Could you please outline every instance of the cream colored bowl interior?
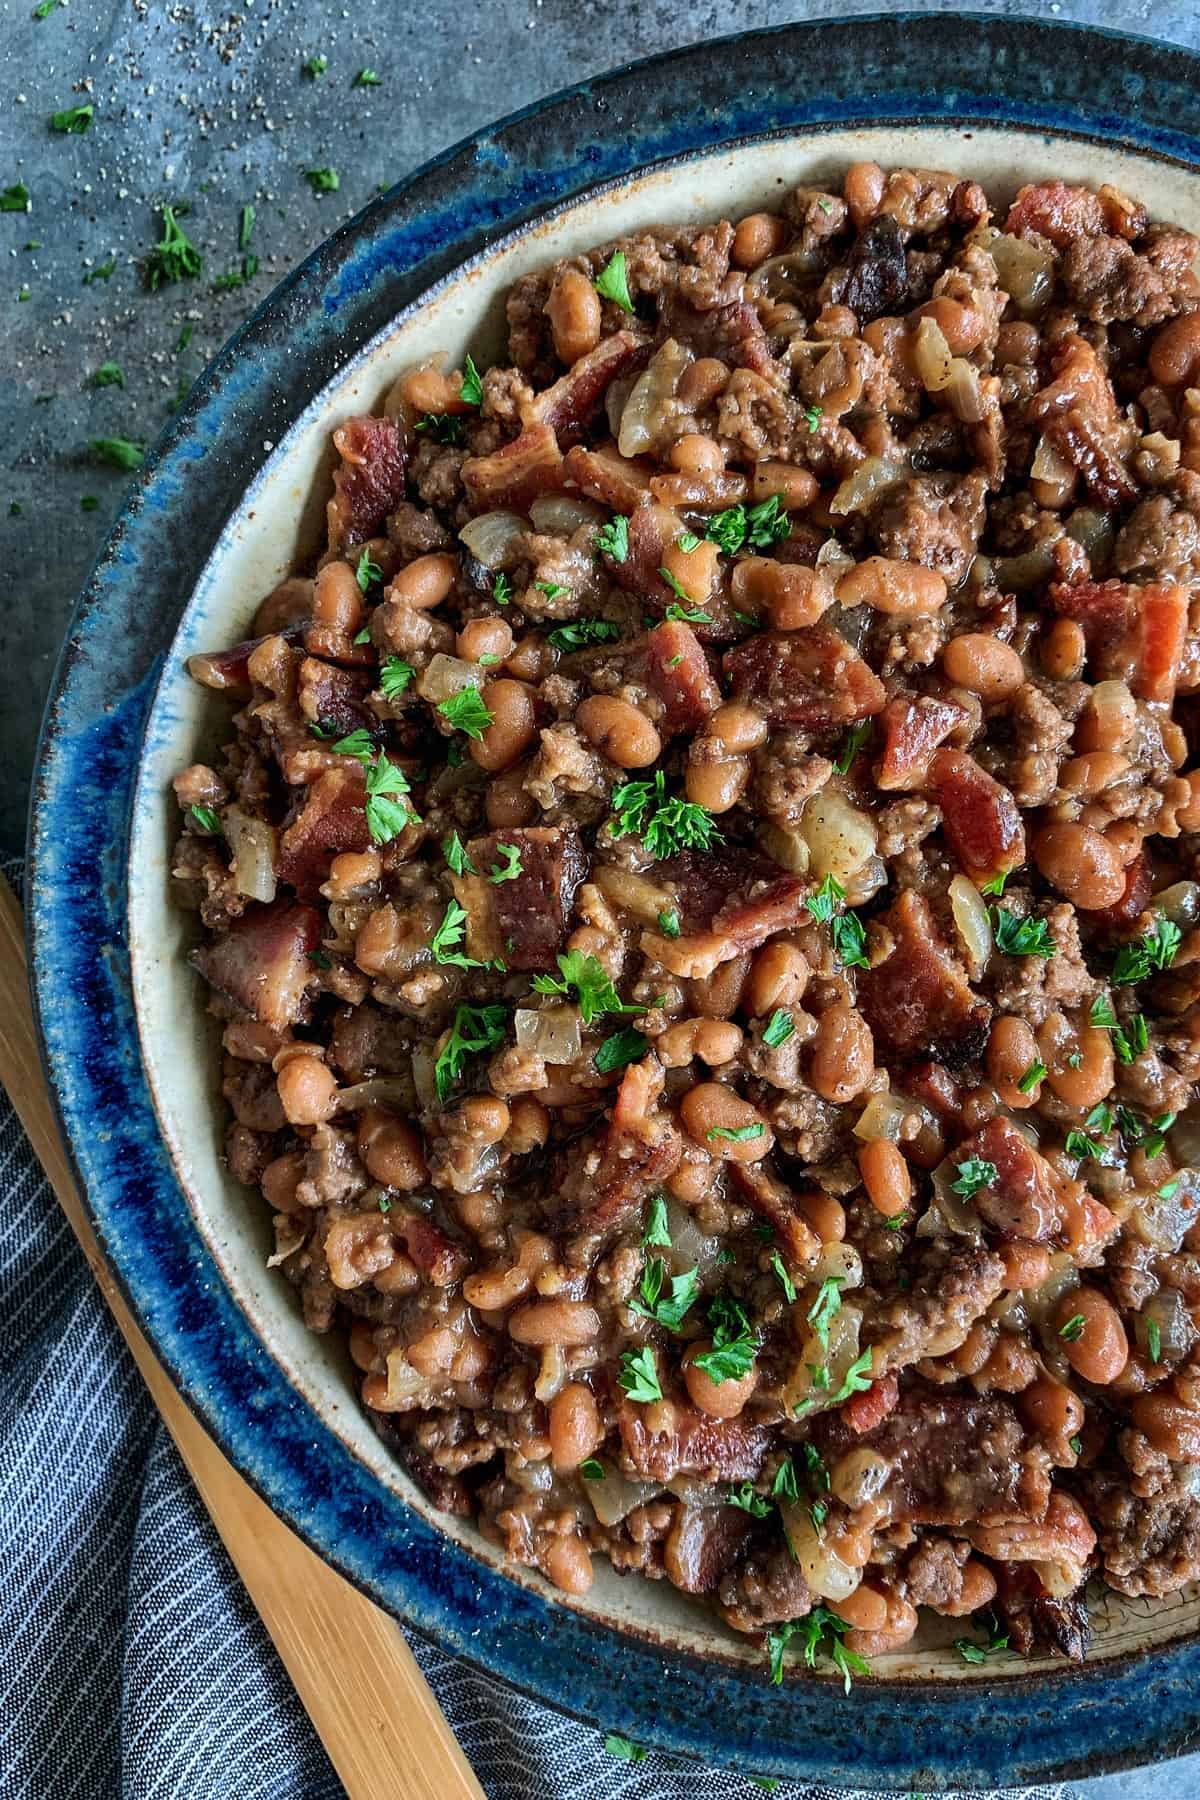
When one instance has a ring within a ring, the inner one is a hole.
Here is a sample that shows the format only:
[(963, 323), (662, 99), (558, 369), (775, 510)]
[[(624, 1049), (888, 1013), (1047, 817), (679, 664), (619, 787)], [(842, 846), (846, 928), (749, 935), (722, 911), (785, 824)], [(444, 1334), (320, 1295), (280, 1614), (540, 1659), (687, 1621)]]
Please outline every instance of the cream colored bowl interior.
[[(280, 444), (264, 443), (261, 466), (246, 471), (246, 498), (217, 541), (183, 618), (157, 700), (135, 811), (130, 862), (130, 946), (143, 1052), (164, 1134), (199, 1228), (263, 1344), (319, 1415), (396, 1495), (489, 1564), (500, 1560), (470, 1525), (435, 1513), (385, 1451), (358, 1408), (346, 1358), (337, 1344), (305, 1330), (292, 1291), (265, 1263), (270, 1247), (269, 1219), (257, 1197), (229, 1179), (220, 1159), (224, 1109), (219, 1090), (219, 1035), (204, 1010), (204, 993), (185, 962), (195, 923), (169, 899), (169, 857), (179, 821), (169, 783), (175, 770), (209, 753), (226, 733), (230, 707), (186, 677), (185, 658), (243, 638), (259, 599), (318, 543), (331, 459), (329, 434), (348, 415), (375, 408), (401, 369), (440, 350), (455, 366), (469, 347), (480, 365), (502, 353), (503, 298), (514, 278), (551, 260), (652, 223), (696, 223), (773, 205), (797, 182), (834, 180), (854, 160), (942, 167), (982, 181), (994, 200), (1008, 200), (1022, 181), (1048, 176), (1118, 185), (1146, 201), (1153, 215), (1200, 231), (1200, 182), (1189, 170), (1166, 162), (1034, 132), (913, 127), (833, 132), (719, 150), (568, 207), (448, 280), (388, 328), (333, 381)], [(704, 1653), (758, 1660), (760, 1655), (663, 1582), (619, 1581), (599, 1558), (597, 1584), (581, 1608), (599, 1622)], [(1194, 1632), (1200, 1625), (1200, 1599), (1178, 1597), (1155, 1604), (1102, 1595), (1094, 1606), (1095, 1658), (1109, 1657)], [(877, 1661), (879, 1674), (967, 1680), (1004, 1674), (998, 1664), (974, 1671), (946, 1646), (958, 1630), (933, 1627), (906, 1651)], [(521, 1569), (512, 1578), (543, 1588), (541, 1578)]]

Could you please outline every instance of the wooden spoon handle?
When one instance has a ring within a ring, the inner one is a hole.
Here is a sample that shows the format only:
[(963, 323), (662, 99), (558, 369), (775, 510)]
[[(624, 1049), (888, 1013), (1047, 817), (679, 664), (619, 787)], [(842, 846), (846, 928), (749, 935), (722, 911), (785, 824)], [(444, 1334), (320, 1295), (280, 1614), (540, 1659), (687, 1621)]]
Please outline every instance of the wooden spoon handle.
[(237, 1475), (174, 1389), (127, 1307), (98, 1246), (62, 1147), (40, 1063), (26, 978), (21, 911), (7, 883), (0, 877), (0, 1078), (98, 1283), (236, 1569), (251, 1597), (351, 1800), (486, 1800), (397, 1624), (307, 1549)]

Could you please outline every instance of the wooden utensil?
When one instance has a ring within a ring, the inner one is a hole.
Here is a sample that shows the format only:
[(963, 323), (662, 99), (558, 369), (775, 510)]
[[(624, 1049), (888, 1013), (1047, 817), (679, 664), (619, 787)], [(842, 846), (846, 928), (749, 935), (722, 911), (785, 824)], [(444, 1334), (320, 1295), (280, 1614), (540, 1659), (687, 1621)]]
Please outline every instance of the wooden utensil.
[(26, 976), (21, 911), (7, 883), (0, 877), (0, 1078), (179, 1452), (351, 1800), (486, 1800), (397, 1624), (308, 1550), (237, 1475), (174, 1389), (131, 1315), (99, 1250), (59, 1137), (39, 1058)]

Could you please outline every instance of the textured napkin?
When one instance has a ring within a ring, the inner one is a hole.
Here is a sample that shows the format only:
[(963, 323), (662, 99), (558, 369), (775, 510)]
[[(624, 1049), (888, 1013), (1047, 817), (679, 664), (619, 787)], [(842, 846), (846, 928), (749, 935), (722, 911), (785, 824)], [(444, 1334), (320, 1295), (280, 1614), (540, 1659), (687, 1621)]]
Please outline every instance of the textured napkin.
[[(14, 1800), (338, 1800), (344, 1793), (166, 1432), (6, 1098), (0, 1093), (0, 1694), (0, 1793)], [(511, 1692), (418, 1638), (413, 1649), (490, 1800), (751, 1800), (767, 1788), (783, 1800), (827, 1800), (829, 1792), (700, 1769), (653, 1753), (633, 1765), (606, 1755), (603, 1735)], [(1065, 1800), (1062, 1787), (1025, 1790), (1021, 1800)]]

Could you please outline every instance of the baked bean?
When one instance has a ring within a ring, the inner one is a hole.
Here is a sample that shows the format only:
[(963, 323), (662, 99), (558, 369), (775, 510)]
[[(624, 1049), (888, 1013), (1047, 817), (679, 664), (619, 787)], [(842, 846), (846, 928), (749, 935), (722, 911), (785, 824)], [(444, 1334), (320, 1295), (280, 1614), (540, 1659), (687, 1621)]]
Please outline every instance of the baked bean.
[(823, 1245), (840, 1243), (845, 1240), (847, 1225), (845, 1210), (835, 1197), (819, 1189), (805, 1191), (794, 1196), (794, 1204), (805, 1222)]
[(861, 1015), (843, 1000), (826, 1009), (819, 1019), (809, 1071), (810, 1084), (823, 1099), (844, 1105), (864, 1090), (874, 1071), (874, 1047), (871, 1031)]
[(1014, 321), (1001, 325), (998, 332), (994, 362), (997, 369), (1009, 364), (1031, 366), (1036, 362), (1041, 346), (1041, 335), (1036, 326), (1026, 321)]
[(594, 1308), (585, 1302), (560, 1298), (536, 1300), (520, 1309), (508, 1320), (509, 1335), (517, 1342), (537, 1346), (554, 1344), (577, 1346), (594, 1341), (600, 1334), (601, 1322)]
[(587, 697), (578, 706), (575, 717), (578, 727), (595, 747), (619, 767), (626, 770), (649, 766), (657, 760), (662, 750), (662, 741), (656, 728), (638, 707), (613, 695), (595, 694)]
[(706, 406), (723, 391), (729, 381), (729, 370), (723, 362), (713, 357), (699, 357), (684, 370), (679, 382), (678, 397), (689, 408), (700, 409)]
[(944, 577), (935, 570), (880, 556), (870, 556), (842, 575), (836, 583), (836, 596), (840, 604), (850, 608), (865, 603), (888, 616), (907, 617), (929, 616), (938, 612), (946, 600), (947, 586)]
[(1194, 311), (1181, 314), (1160, 329), (1151, 344), (1148, 357), (1150, 371), (1156, 381), (1167, 387), (1195, 387), (1200, 385), (1200, 313)]
[(664, 554), (663, 565), (682, 591), (688, 604), (702, 608), (709, 597), (719, 574), (718, 549), (715, 543), (703, 538), (693, 550), (683, 550), (677, 540), (670, 544)]
[(731, 259), (736, 268), (751, 270), (779, 252), (788, 241), (789, 229), (785, 220), (779, 216), (768, 212), (759, 212), (747, 216), (737, 223), (732, 242)]
[(1200, 1463), (1200, 1414), (1166, 1392), (1157, 1390), (1137, 1395), (1132, 1404), (1133, 1422), (1159, 1453), (1176, 1462)]
[[(1062, 1294), (1054, 1310), (1052, 1320), (1064, 1356), (1081, 1378), (1096, 1385), (1108, 1385), (1121, 1374), (1128, 1360), (1129, 1350), (1127, 1335), (1116, 1310), (1106, 1296), (1094, 1287), (1082, 1286)], [(1069, 1336), (1062, 1336), (1063, 1327), (1076, 1318), (1082, 1318), (1082, 1326), (1072, 1326)]]
[(732, 1061), (741, 1047), (743, 1035), (739, 1027), (731, 1022), (705, 1018), (688, 1018), (670, 1025), (655, 1041), (655, 1051), (665, 1068), (684, 1067), (696, 1057), (712, 1068)]
[[(729, 1087), (717, 1082), (701, 1082), (687, 1091), (680, 1104), (681, 1120), (690, 1137), (716, 1158), (741, 1162), (757, 1162), (769, 1153), (774, 1141), (773, 1133), (755, 1107)], [(752, 1134), (734, 1137), (730, 1133)]]
[(552, 1538), (540, 1557), (540, 1564), (546, 1577), (563, 1592), (574, 1595), (581, 1595), (589, 1592), (594, 1579), (591, 1555), (583, 1539), (574, 1532)]
[(257, 637), (268, 636), (284, 631), (287, 626), (311, 617), (313, 613), (314, 583), (312, 579), (292, 577), (279, 584), (262, 601), (255, 613), (252, 625), (252, 636)]
[(1081, 626), (1075, 620), (1057, 619), (1049, 628), (1042, 640), (1039, 653), (1042, 669), (1051, 678), (1061, 680), (1077, 680), (1082, 673), (1086, 658), (1086, 642)]
[(548, 1410), (548, 1430), (551, 1446), (551, 1462), (556, 1473), (569, 1473), (590, 1457), (603, 1439), (604, 1431), (596, 1401), (589, 1388), (580, 1382), (566, 1384), (551, 1401)]
[(1064, 1449), (1070, 1454), (1069, 1439), (1081, 1431), (1085, 1417), (1084, 1404), (1072, 1389), (1046, 1375), (1042, 1375), (1025, 1389), (1018, 1404), (1022, 1416), (1031, 1429), (1048, 1441), (1055, 1450)]
[(369, 1107), (360, 1114), (357, 1130), (357, 1146), (359, 1154), (373, 1180), (383, 1185), (413, 1191), (428, 1181), (428, 1170), (419, 1129), (382, 1108)]
[(314, 625), (344, 635), (353, 635), (361, 626), (363, 615), (362, 594), (353, 569), (343, 560), (326, 563), (317, 575), (313, 587), (312, 613)]
[(495, 617), (483, 617), (468, 621), (457, 634), (455, 647), (457, 656), (465, 660), (477, 662), (485, 655), (501, 663), (506, 662), (513, 648), (513, 633), (506, 621)]
[(1181, 779), (1187, 784), (1188, 796), (1175, 812), (1175, 821), (1181, 831), (1190, 832), (1200, 831), (1200, 770), (1193, 770)]
[(329, 1119), (336, 1110), (337, 1094), (337, 1081), (334, 1074), (317, 1055), (302, 1054), (293, 1056), (279, 1069), (276, 1080), (279, 1099), (289, 1123), (296, 1125), (314, 1125)]
[(286, 1213), (303, 1210), (296, 1198), (296, 1190), (305, 1173), (305, 1152), (297, 1150), (287, 1152), (269, 1162), (263, 1170), (260, 1183), (263, 1196), (274, 1211)]
[(981, 1393), (998, 1392), (1016, 1394), (1027, 1388), (1037, 1376), (1039, 1364), (1036, 1356), (1027, 1343), (1010, 1332), (1002, 1331), (979, 1373), (976, 1385)]
[(516, 643), (512, 652), (506, 660), (508, 672), (515, 677), (531, 683), (538, 682), (551, 672), (555, 664), (557, 653), (542, 633), (534, 631), (528, 633)]
[(768, 733), (767, 722), (761, 713), (749, 703), (726, 701), (709, 716), (704, 728), (704, 735), (720, 742), (725, 749), (731, 752), (745, 752), (765, 743)]
[(1119, 753), (1099, 750), (1087, 752), (1071, 758), (1062, 766), (1059, 776), (1059, 784), (1065, 791), (1087, 798), (1093, 798), (1118, 781), (1127, 773), (1130, 767), (1129, 758)]
[(1050, 1254), (1045, 1245), (1016, 1240), (999, 1245), (997, 1249), (1004, 1266), (1004, 1289), (1011, 1292), (1026, 1291), (1039, 1287), (1048, 1279), (1051, 1269)]
[(591, 280), (579, 270), (567, 269), (556, 279), (546, 302), (546, 313), (550, 323), (556, 353), (560, 361), (569, 366), (596, 347), (601, 335), (602, 319), (601, 300)]
[(477, 1144), (489, 1146), (502, 1140), (509, 1128), (510, 1116), (508, 1105), (503, 1099), (491, 1094), (477, 1094), (464, 1100), (454, 1121), (455, 1126), (467, 1137)]
[(524, 788), (523, 783), (528, 771), (527, 765), (520, 765), (502, 773), (487, 784), (484, 801), (488, 824), (495, 829), (520, 827), (529, 824), (538, 814), (537, 804)]
[(1025, 671), (1021, 658), (1012, 646), (987, 633), (965, 633), (950, 639), (943, 652), (943, 668), (948, 678), (958, 686), (976, 694), (988, 704), (995, 704), (1013, 695), (1025, 682)]
[(701, 433), (689, 433), (676, 440), (669, 453), (669, 459), (673, 467), (682, 473), (699, 477), (724, 473), (725, 455), (720, 445), (713, 439)]
[(463, 1281), (463, 1298), (482, 1312), (495, 1312), (507, 1308), (530, 1292), (535, 1277), (549, 1262), (553, 1254), (553, 1247), (548, 1239), (537, 1233), (529, 1232), (518, 1246), (516, 1258), (512, 1263), (480, 1271), (469, 1276)]
[(709, 976), (694, 978), (687, 984), (691, 1010), (706, 1017), (723, 1019), (732, 1015), (739, 1007), (750, 966), (750, 953), (742, 953), (718, 965)]
[(883, 169), (872, 161), (852, 164), (844, 177), (842, 193), (855, 226), (859, 230), (875, 216), (879, 209), (885, 192), (887, 178)]
[(717, 1178), (717, 1163), (711, 1158), (693, 1149), (676, 1168), (665, 1184), (669, 1193), (688, 1207), (696, 1205), (712, 1189)]
[(868, 1659), (902, 1647), (910, 1641), (917, 1629), (918, 1619), (917, 1610), (908, 1601), (889, 1591), (886, 1597), (887, 1613), (885, 1625), (872, 1631), (852, 1629), (846, 1633), (842, 1642), (854, 1653)]
[[(748, 786), (751, 770), (748, 758), (741, 756), (695, 759), (690, 754), (685, 773), (685, 789), (688, 801), (716, 814), (727, 812), (736, 804)], [(691, 749), (694, 754), (704, 739), (694, 739)]]
[(1123, 862), (1102, 835), (1086, 826), (1074, 824), (1044, 826), (1033, 838), (1032, 858), (1042, 875), (1062, 895), (1083, 911), (1100, 910), (1115, 904), (1124, 894), (1125, 880)]
[(1076, 724), (1074, 735), (1074, 748), (1079, 751), (1103, 750), (1108, 751), (1121, 751), (1133, 738), (1137, 725), (1137, 705), (1128, 687), (1123, 681), (1107, 680), (1096, 684)]
[(953, 356), (962, 356), (977, 348), (985, 335), (987, 324), (983, 312), (947, 296), (937, 296), (917, 308), (913, 317), (917, 320), (926, 317), (933, 319), (940, 329)]
[[(1107, 1097), (1113, 1088), (1114, 1060), (1111, 1039), (1107, 1031), (1089, 1024), (1075, 1029), (1060, 1011), (1047, 1014), (1037, 1033), (1040, 1060), (1046, 1065), (1049, 1085), (1058, 1098), (1070, 1107), (1088, 1110)], [(1073, 1055), (1079, 1058), (1077, 1066), (1070, 1061)]]
[(1039, 1061), (1037, 1040), (1031, 1028), (1025, 1021), (1010, 1014), (1001, 1014), (993, 1019), (986, 1054), (987, 1071), (1004, 1104), (1015, 1109), (1025, 1109), (1035, 1104), (1040, 1093), (1040, 1077), (1026, 1093), (1019, 1086), (1021, 1078)]
[(492, 716), (492, 721), (479, 740), (469, 740), (469, 753), (478, 766), (490, 772), (505, 771), (524, 754), (536, 735), (536, 721), (533, 695), (523, 682), (501, 677), (486, 683), (482, 691), (483, 702)]
[(959, 1593), (954, 1599), (941, 1604), (933, 1604), (933, 1610), (948, 1617), (965, 1617), (986, 1607), (994, 1600), (997, 1592), (997, 1582), (991, 1570), (977, 1558), (971, 1557), (964, 1564), (961, 1571), (962, 1585)]
[(731, 590), (734, 607), (757, 618), (765, 612), (772, 628), (778, 630), (801, 629), (817, 623), (834, 603), (834, 590), (826, 572), (822, 569), (780, 562), (765, 556), (746, 557), (735, 565), (731, 580)]
[(887, 1620), (887, 1603), (883, 1594), (864, 1581), (851, 1593), (843, 1598), (827, 1601), (828, 1608), (850, 1626), (859, 1630), (873, 1632), (883, 1629)]
[(519, 1095), (510, 1102), (510, 1124), (504, 1139), (505, 1146), (516, 1155), (526, 1154), (546, 1143), (549, 1132), (549, 1116), (544, 1106), (533, 1095)]
[(912, 1183), (905, 1157), (894, 1143), (884, 1137), (862, 1144), (857, 1154), (858, 1165), (870, 1201), (880, 1213), (889, 1218), (903, 1214), (911, 1203)]
[(457, 557), (444, 552), (433, 552), (417, 558), (398, 573), (392, 584), (391, 595), (415, 610), (424, 611), (437, 606), (447, 599), (453, 587), (458, 569)]
[(709, 1416), (719, 1419), (730, 1419), (740, 1414), (756, 1386), (758, 1373), (755, 1360), (744, 1375), (717, 1382), (703, 1369), (695, 1366), (695, 1358), (712, 1350), (712, 1342), (706, 1339), (693, 1344), (685, 1354), (682, 1367), (684, 1381), (689, 1397), (697, 1408)]
[(804, 953), (794, 945), (775, 939), (756, 953), (747, 985), (747, 1000), (750, 1013), (755, 1017), (765, 1017), (778, 1008), (792, 1009), (798, 1005), (804, 994), (810, 975), (810, 967)]
[(754, 464), (751, 480), (751, 498), (756, 504), (777, 495), (786, 511), (803, 511), (812, 505), (819, 493), (819, 486), (815, 476), (808, 470), (786, 462), (767, 460)]

